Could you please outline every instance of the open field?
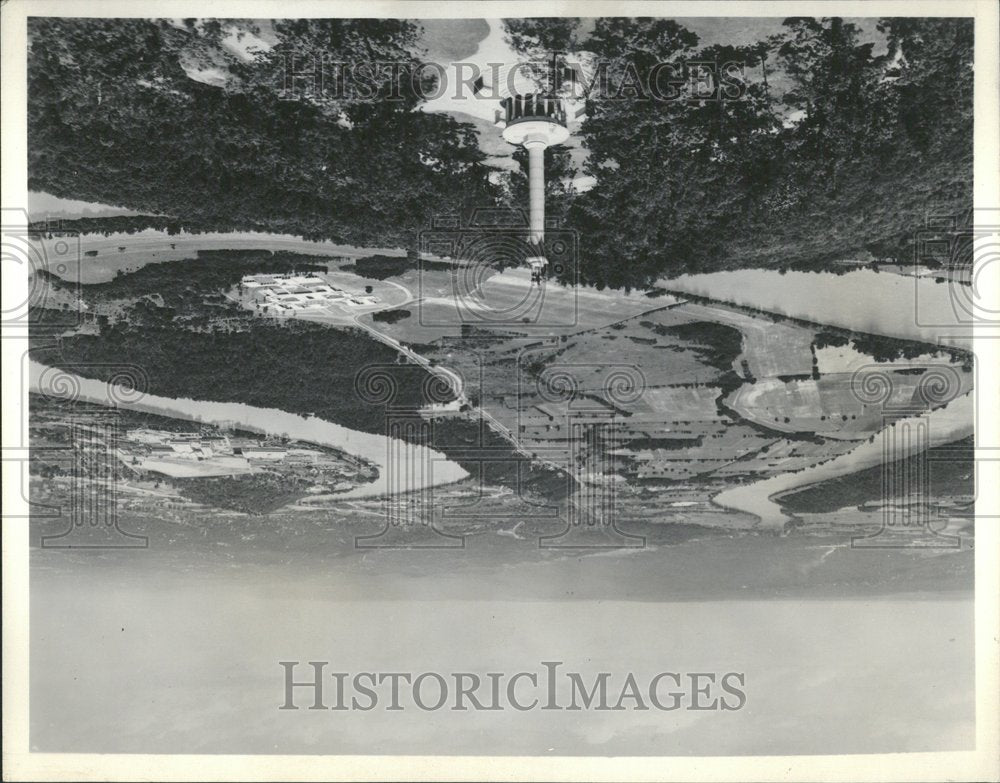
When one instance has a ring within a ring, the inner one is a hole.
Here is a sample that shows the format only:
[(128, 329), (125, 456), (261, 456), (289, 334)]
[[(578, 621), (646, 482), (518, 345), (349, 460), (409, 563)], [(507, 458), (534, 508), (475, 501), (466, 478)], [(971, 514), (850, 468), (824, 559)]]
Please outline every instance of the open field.
[(426, 300), (414, 302), (405, 308), (412, 314), (396, 322), (374, 321), (370, 312), (360, 316), (359, 321), (372, 329), (400, 342), (411, 345), (427, 345), (446, 338), (460, 336), (461, 324), (450, 320), (455, 310), (444, 303), (440, 306)]
[[(865, 368), (871, 369), (873, 364), (872, 357), (855, 349), (851, 343), (846, 345), (817, 347), (815, 351), (818, 371), (822, 375), (838, 373), (852, 373)], [(902, 369), (924, 366), (954, 364), (954, 358), (945, 352), (923, 354), (919, 356), (878, 362), (878, 366), (887, 369), (895, 367)]]
[[(852, 373), (835, 373), (812, 380), (814, 329), (746, 314), (721, 305), (652, 300), (661, 306), (604, 326), (531, 342), (482, 329), (461, 339), (446, 341), (434, 354), (436, 360), (456, 368), (479, 384), (477, 398), (532, 453), (565, 464), (582, 459), (588, 465), (599, 456), (593, 448), (579, 445), (572, 426), (601, 424), (615, 471), (623, 472), (633, 480), (706, 481), (715, 476), (729, 480), (799, 470), (843, 454), (852, 448), (850, 441), (866, 439), (884, 426), (882, 403), (863, 404), (852, 386)], [(920, 372), (905, 360), (877, 365), (890, 372), (895, 385), (888, 405), (913, 402)], [(634, 371), (640, 379), (640, 392), (624, 400), (610, 397), (604, 383), (615, 369)], [(827, 364), (874, 365), (872, 358), (852, 349), (824, 349)], [(569, 381), (579, 398), (573, 403), (551, 398), (546, 379), (558, 376)], [(754, 379), (725, 394), (728, 413), (721, 406), (723, 390), (717, 383), (731, 384), (738, 375)], [(780, 438), (781, 432), (823, 437), (812, 440)], [(967, 389), (972, 376), (965, 372), (959, 392)]]
[(767, 442), (755, 453), (735, 461), (714, 472), (714, 476), (725, 479), (736, 477), (753, 477), (791, 471), (797, 471), (851, 450), (856, 444), (847, 440), (826, 440), (822, 442), (814, 442), (803, 440), (775, 439)]
[(845, 476), (883, 464), (886, 459), (886, 437), (894, 444), (892, 455), (895, 459), (903, 459), (930, 447), (943, 445), (966, 438), (972, 433), (974, 428), (973, 401), (971, 392), (967, 392), (946, 404), (918, 417), (925, 426), (926, 439), (911, 437), (912, 426), (919, 420), (917, 416), (896, 419), (887, 427), (884, 436), (864, 441), (834, 458), (820, 461), (806, 469), (795, 472), (781, 472), (764, 480), (728, 488), (718, 494), (714, 500), (724, 507), (737, 509), (757, 515), (764, 526), (780, 530), (791, 520), (774, 500), (781, 493)]
[(811, 346), (815, 331), (791, 324), (775, 323), (765, 318), (757, 318), (721, 305), (707, 305), (688, 301), (677, 310), (689, 318), (724, 324), (738, 329), (743, 336), (743, 352), (736, 363), (739, 368), (745, 359), (751, 376), (758, 379), (793, 375), (809, 375), (812, 370)]
[[(777, 379), (769, 379), (741, 386), (727, 399), (727, 404), (745, 418), (765, 426), (785, 432), (811, 432), (834, 438), (865, 439), (884, 427), (891, 411), (912, 411), (927, 410), (935, 406), (920, 397), (921, 375), (897, 364), (898, 369), (884, 371), (892, 386), (888, 399), (864, 402), (856, 375), (844, 373), (826, 375), (817, 380), (799, 380), (784, 382)], [(952, 392), (950, 399), (971, 390), (972, 372), (953, 369), (959, 384)]]
[(721, 419), (716, 402), (720, 392), (719, 387), (680, 385), (678, 386), (647, 387), (641, 397), (630, 409), (635, 418), (672, 418), (676, 421), (688, 420), (705, 421)]
[(697, 343), (664, 336), (658, 336), (639, 323), (639, 318), (620, 323), (620, 328), (607, 328), (574, 335), (564, 345), (556, 361), (559, 366), (572, 371), (574, 367), (635, 367), (641, 372), (646, 388), (670, 385), (711, 383), (722, 375), (720, 370), (704, 362)]
[(455, 266), (454, 270), (413, 270), (385, 279), (409, 290), (414, 300), (410, 317), (394, 324), (371, 322), (370, 318), (362, 319), (378, 330), (403, 342), (425, 345), (445, 338), (462, 336), (464, 327), (533, 339), (541, 339), (576, 334), (622, 322), (637, 315), (668, 306), (676, 301), (671, 297), (650, 298), (641, 293), (566, 287), (548, 280), (541, 286), (532, 284), (528, 270), (518, 268), (496, 272), (492, 270), (470, 270)]
[(667, 298), (651, 299), (640, 293), (565, 287), (551, 281), (538, 285), (532, 284), (528, 270), (519, 268), (500, 272), (462, 269), (457, 266), (454, 272), (431, 271), (418, 278), (414, 272), (388, 279), (410, 288), (417, 301), (414, 321), (423, 343), (440, 337), (460, 335), (462, 324), (477, 328), (517, 333), (529, 338), (541, 338), (571, 334), (609, 325), (668, 304), (674, 300)]

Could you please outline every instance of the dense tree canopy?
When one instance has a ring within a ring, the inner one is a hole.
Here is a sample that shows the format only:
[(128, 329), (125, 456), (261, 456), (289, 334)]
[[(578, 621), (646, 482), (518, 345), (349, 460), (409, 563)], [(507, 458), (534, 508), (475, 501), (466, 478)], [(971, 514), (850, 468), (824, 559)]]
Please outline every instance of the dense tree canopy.
[[(818, 267), (866, 248), (877, 255), (896, 255), (928, 215), (960, 215), (972, 208), (972, 27), (969, 19), (930, 18), (880, 19), (885, 52), (862, 37), (857, 26), (839, 18), (787, 18), (781, 33), (745, 46), (702, 45), (696, 35), (674, 19), (601, 17), (582, 26), (576, 19), (506, 20), (506, 37), (525, 58), (538, 58), (550, 50), (585, 51), (605, 66), (614, 94), (592, 94), (578, 138), (588, 153), (583, 171), (575, 171), (565, 147), (548, 150), (548, 212), (578, 232), (583, 280), (602, 286), (642, 286), (663, 275), (746, 266)], [(220, 22), (35, 18), (29, 24), (29, 187), (61, 196), (117, 204), (170, 217), (181, 226), (269, 230), (364, 245), (413, 247), (435, 216), (474, 206), (523, 206), (527, 196), (524, 171), (500, 175), (486, 166), (473, 127), (420, 108), (420, 95), (390, 73), (375, 78), (372, 96), (287, 94), (289, 57), (308, 58), (321, 51), (329, 62), (400, 62), (403, 74), (419, 68), (419, 24), (404, 20), (291, 20), (272, 23), (278, 44), (248, 60), (218, 45), (229, 32)], [(672, 101), (656, 99), (634, 83), (648, 84), (661, 63), (670, 63), (682, 81), (691, 76), (693, 61), (744, 64), (731, 83), (739, 89), (706, 99), (688, 90)], [(596, 186), (579, 195), (566, 185), (578, 173), (595, 177)], [(197, 81), (191, 74), (214, 74), (220, 83)]]
[[(642, 286), (659, 276), (746, 266), (817, 266), (868, 247), (901, 248), (929, 215), (962, 215), (972, 207), (972, 23), (966, 19), (880, 19), (878, 25), (889, 51), (876, 56), (872, 42), (861, 42), (858, 27), (839, 18), (787, 18), (780, 34), (747, 46), (700, 46), (696, 35), (671, 19), (598, 19), (586, 39), (558, 20), (548, 31), (544, 20), (508, 21), (508, 39), (527, 56), (537, 56), (540, 48), (571, 43), (606, 64), (612, 93), (591, 96), (580, 133), (590, 154), (586, 170), (598, 184), (584, 195), (549, 201), (579, 233), (583, 279), (598, 285)], [(695, 61), (744, 63), (740, 94), (702, 101), (692, 94), (677, 100), (659, 100), (640, 89), (622, 89), (630, 83), (649, 84), (659, 63), (672, 63), (683, 79)], [(780, 71), (792, 88), (780, 96), (768, 85), (767, 70)]]
[(282, 43), (248, 63), (234, 59), (212, 68), (225, 68), (229, 81), (222, 87), (191, 79), (181, 63), (191, 64), (191, 53), (219, 31), (192, 25), (186, 29), (151, 20), (34, 18), (30, 21), (29, 86), (29, 188), (67, 197), (127, 205), (131, 208), (229, 227), (278, 231), (369, 245), (410, 245), (438, 210), (459, 208), (466, 201), (491, 203), (492, 191), (473, 129), (447, 116), (414, 111), (416, 97), (404, 89), (399, 100), (383, 101), (327, 93), (286, 95), (285, 56), (293, 50), (345, 61), (382, 57), (415, 63), (413, 24), (391, 20), (306, 20), (276, 24)]

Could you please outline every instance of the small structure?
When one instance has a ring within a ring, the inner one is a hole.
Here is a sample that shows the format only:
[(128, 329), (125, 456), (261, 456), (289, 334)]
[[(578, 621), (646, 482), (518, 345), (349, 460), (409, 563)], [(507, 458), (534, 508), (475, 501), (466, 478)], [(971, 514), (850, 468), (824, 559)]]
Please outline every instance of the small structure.
[(248, 460), (284, 460), (287, 454), (287, 450), (279, 447), (273, 447), (264, 446), (260, 447), (244, 447), (235, 450)]
[(316, 275), (282, 274), (246, 275), (241, 281), (241, 287), (249, 293), (251, 300), (266, 311), (272, 311), (280, 315), (292, 315), (299, 311), (321, 310), (332, 304), (344, 305), (350, 307), (359, 307), (377, 304), (378, 298), (372, 295), (349, 292), (331, 285), (324, 279)]

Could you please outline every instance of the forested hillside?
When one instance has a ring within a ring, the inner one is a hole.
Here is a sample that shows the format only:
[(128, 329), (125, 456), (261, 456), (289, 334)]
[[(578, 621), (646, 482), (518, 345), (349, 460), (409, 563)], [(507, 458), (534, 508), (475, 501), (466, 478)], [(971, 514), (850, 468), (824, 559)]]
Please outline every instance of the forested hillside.
[(493, 197), (473, 130), (444, 115), (413, 111), (418, 96), (404, 89), (395, 100), (313, 100), (289, 98), (285, 90), (285, 55), (319, 52), (334, 60), (415, 63), (416, 24), (393, 20), (294, 20), (274, 22), (280, 45), (246, 63), (234, 57), (224, 65), (231, 78), (221, 87), (191, 78), (181, 61), (199, 47), (215, 53), (222, 33), (217, 24), (178, 27), (165, 20), (32, 18), (29, 25), (29, 188), (64, 197), (119, 204), (201, 226), (274, 231), (376, 246), (407, 246), (443, 206), (490, 202)]
[[(730, 100), (660, 102), (634, 92), (590, 100), (579, 138), (589, 153), (584, 172), (572, 172), (565, 150), (548, 151), (549, 212), (578, 232), (582, 280), (602, 286), (641, 286), (660, 276), (750, 266), (817, 268), (860, 252), (906, 257), (909, 239), (929, 215), (963, 215), (972, 205), (973, 28), (970, 19), (880, 19), (885, 52), (861, 40), (857, 26), (841, 19), (786, 19), (781, 32), (751, 45), (701, 47), (697, 36), (675, 20), (602, 18), (581, 35), (577, 19), (505, 21), (513, 46), (528, 56), (557, 49), (589, 52), (606, 64), (613, 84), (630, 68), (644, 81), (658, 63), (703, 60), (746, 63), (745, 90)], [(413, 247), (434, 217), (478, 206), (523, 206), (525, 182), (516, 171), (502, 188), (479, 148), (474, 130), (448, 116), (419, 111), (420, 95), (404, 90), (397, 100), (289, 100), (281, 91), (282, 58), (290, 52), (320, 51), (339, 61), (397, 61), (412, 69), (419, 63), (419, 22), (396, 20), (316, 20), (273, 22), (279, 45), (248, 60), (229, 58), (224, 85), (207, 84), (190, 77), (192, 51), (216, 52), (223, 32), (218, 23), (46, 18), (29, 22), (29, 187), (65, 197), (111, 203), (170, 217), (152, 219), (171, 227), (268, 230), (362, 245)], [(597, 185), (580, 195), (565, 186), (568, 176), (592, 174)], [(778, 73), (792, 87), (779, 94), (767, 79)]]
[[(858, 26), (839, 19), (790, 18), (784, 21), (782, 32), (748, 46), (699, 48), (697, 37), (676, 21), (660, 19), (599, 19), (585, 38), (578, 37), (579, 20), (507, 20), (511, 41), (527, 56), (555, 49), (593, 52), (608, 68), (611, 85), (626, 83), (629, 67), (646, 84), (658, 63), (741, 62), (745, 64), (745, 92), (732, 100), (663, 102), (626, 91), (588, 101), (582, 141), (590, 153), (586, 172), (596, 177), (596, 187), (579, 197), (568, 196), (554, 186), (549, 201), (580, 234), (583, 279), (608, 286), (639, 285), (659, 275), (753, 266), (816, 268), (866, 249), (877, 255), (908, 256), (908, 241), (929, 215), (962, 215), (972, 209), (973, 69), (973, 28), (971, 19), (884, 18), (877, 22), (887, 50), (876, 56), (872, 42), (861, 43)], [(768, 83), (777, 71), (792, 88), (779, 95)]]

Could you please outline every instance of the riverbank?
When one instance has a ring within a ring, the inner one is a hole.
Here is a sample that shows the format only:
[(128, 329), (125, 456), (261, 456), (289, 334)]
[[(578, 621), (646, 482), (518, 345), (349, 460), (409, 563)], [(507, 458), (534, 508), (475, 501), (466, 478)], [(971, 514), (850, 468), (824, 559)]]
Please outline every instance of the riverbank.
[[(142, 393), (78, 375), (31, 360), (29, 364), (29, 387), (31, 391), (67, 399), (75, 399), (107, 406), (220, 425), (236, 425), (251, 431), (286, 437), (336, 448), (376, 464), (380, 476), (375, 482), (354, 488), (338, 496), (344, 499), (384, 496), (389, 493), (410, 492), (459, 481), (470, 475), (464, 469), (439, 452), (421, 445), (403, 442), (390, 437), (357, 431), (316, 417), (307, 417), (271, 408), (262, 408), (241, 403), (172, 398)], [(432, 465), (434, 470), (423, 470), (425, 465)]]
[(957, 306), (967, 302), (971, 295), (969, 287), (937, 282), (933, 279), (909, 277), (860, 269), (841, 274), (749, 269), (677, 277), (658, 281), (657, 285), (665, 289), (693, 294), (724, 302), (852, 331), (964, 348), (971, 347), (971, 323), (959, 319)]
[(50, 238), (45, 234), (37, 242), (40, 246), (37, 255), (39, 266), (71, 282), (90, 284), (109, 282), (119, 273), (133, 272), (148, 264), (194, 258), (199, 250), (254, 250), (285, 251), (324, 257), (361, 258), (374, 255), (406, 257), (406, 250), (398, 248), (368, 248), (334, 243), (328, 240), (314, 241), (291, 235), (256, 232), (215, 232), (170, 234), (162, 230), (146, 229), (135, 233), (71, 235), (67, 238), (55, 232)]

